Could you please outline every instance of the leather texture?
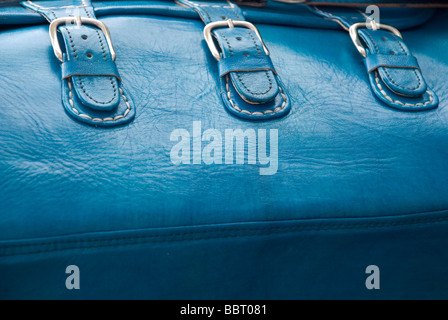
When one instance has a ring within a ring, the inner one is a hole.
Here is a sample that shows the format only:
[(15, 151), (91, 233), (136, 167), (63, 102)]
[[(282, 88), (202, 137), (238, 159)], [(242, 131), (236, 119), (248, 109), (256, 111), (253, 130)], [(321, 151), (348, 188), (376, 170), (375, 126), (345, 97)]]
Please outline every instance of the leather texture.
[[(66, 51), (64, 55), (62, 78), (62, 100), (67, 113), (77, 120), (93, 126), (118, 126), (129, 122), (135, 117), (135, 109), (118, 76), (106, 38), (97, 28), (86, 25), (80, 26), (66, 23), (58, 29), (64, 39)], [(22, 3), (26, 8), (40, 13), (50, 21), (60, 18), (79, 16), (83, 18), (96, 18), (90, 0), (59, 0), (57, 1), (27, 1)], [(92, 67), (88, 72), (83, 71), (86, 67)], [(67, 75), (67, 67), (69, 70)]]
[[(310, 13), (308, 6), (287, 4), (278, 2), (268, 2), (262, 9), (254, 7), (246, 6), (242, 7), (246, 20), (250, 21), (255, 24), (279, 24), (287, 26), (308, 27), (323, 29), (338, 29), (341, 27), (332, 21), (323, 19), (316, 15)], [(157, 15), (182, 18), (199, 19), (197, 12), (186, 6), (181, 6), (170, 0), (155, 0), (151, 1), (135, 0), (115, 1), (111, 0), (94, 2), (95, 14), (98, 18), (105, 16), (116, 15)], [(428, 21), (434, 15), (434, 9), (428, 8), (383, 8), (381, 11), (381, 20), (401, 30), (414, 28)], [(23, 25), (49, 22), (43, 16), (20, 6), (0, 8), (0, 25)]]
[[(111, 128), (95, 128), (68, 117), (61, 102), (61, 63), (53, 54), (45, 18), (34, 25), (3, 26), (0, 31), (0, 176), (0, 298), (81, 299), (91, 298), (208, 299), (391, 299), (447, 299), (448, 267), (448, 183), (448, 89), (445, 78), (448, 73), (447, 10), (428, 11), (413, 29), (399, 29), (424, 75), (426, 84), (439, 96), (439, 107), (425, 112), (403, 112), (387, 106), (371, 93), (369, 75), (348, 34), (334, 28), (338, 26), (294, 4), (286, 14), (285, 4), (270, 4), (266, 8), (244, 7), (258, 27), (291, 102), (290, 114), (272, 121), (244, 121), (229, 114), (223, 107), (218, 66), (203, 39), (204, 24), (194, 10), (167, 1), (154, 3), (139, 1), (144, 9), (137, 14), (137, 3), (113, 2), (92, 3), (98, 16), (109, 27), (117, 54), (116, 67), (138, 112), (133, 122)], [(201, 121), (203, 130), (214, 129), (224, 134), (226, 129), (278, 130), (278, 172), (273, 175), (259, 175), (260, 164), (173, 164), (170, 159), (172, 131), (182, 129), (192, 132), (193, 121)], [(81, 270), (81, 291), (65, 289), (65, 267), (75, 264)], [(381, 268), (381, 290), (366, 290), (366, 266), (374, 264)], [(289, 24), (292, 13), (304, 14), (304, 18)], [(310, 21), (312, 27), (302, 29), (293, 24)], [(284, 13), (284, 24), (273, 24)], [(393, 16), (393, 10), (383, 14)]]
[(371, 54), (366, 57), (365, 62), (367, 70), (369, 73), (376, 70), (380, 67), (385, 67), (392, 68), (397, 67), (401, 68), (420, 69), (417, 59), (415, 57), (408, 55), (397, 55), (399, 56), (388, 54)]
[[(282, 117), (289, 113), (291, 105), (290, 100), (272, 63), (270, 56), (264, 51), (264, 44), (254, 31), (245, 27), (235, 26), (231, 22), (224, 28), (220, 27), (212, 30), (213, 34), (221, 49), (219, 72), (221, 86), (220, 91), (224, 104), (230, 113), (239, 117), (250, 120), (267, 120)], [(231, 2), (224, 2), (179, 0), (179, 3), (190, 7), (196, 10), (206, 25), (215, 22), (222, 21), (245, 21), (244, 16), (240, 8)]]
[[(366, 52), (367, 56), (365, 61), (369, 75), (372, 90), (378, 99), (387, 105), (394, 108), (405, 111), (426, 111), (437, 107), (439, 102), (438, 98), (435, 92), (427, 86), (417, 62), (404, 42), (400, 37), (390, 31), (382, 29), (378, 30), (371, 30), (367, 28), (362, 28), (357, 31), (359, 37), (361, 37), (366, 45)], [(362, 11), (353, 9), (331, 9), (315, 7), (311, 10), (317, 14), (340, 23), (343, 27), (348, 28), (358, 22), (366, 19), (365, 15)], [(381, 55), (383, 60), (388, 59), (386, 66), (377, 66), (373, 71), (370, 65), (372, 56)], [(389, 65), (393, 62), (397, 61), (398, 57), (402, 57), (398, 64)], [(384, 58), (384, 56), (392, 56), (392, 58)], [(409, 63), (404, 66), (402, 64), (405, 62)]]
[(83, 76), (87, 75), (102, 76), (106, 75), (110, 77), (114, 77), (121, 81), (118, 70), (115, 63), (112, 62), (112, 60), (106, 61), (102, 60), (93, 62), (89, 61), (80, 61), (73, 60), (69, 61), (64, 61), (61, 66), (62, 72), (62, 80), (75, 76)]

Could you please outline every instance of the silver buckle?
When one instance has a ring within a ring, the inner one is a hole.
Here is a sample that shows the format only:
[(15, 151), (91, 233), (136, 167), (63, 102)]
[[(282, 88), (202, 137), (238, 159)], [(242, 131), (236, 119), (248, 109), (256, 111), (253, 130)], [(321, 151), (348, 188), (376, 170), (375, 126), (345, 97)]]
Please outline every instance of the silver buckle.
[(212, 31), (217, 28), (225, 27), (234, 28), (235, 26), (240, 27), (244, 27), (249, 29), (255, 32), (256, 36), (259, 38), (262, 43), (266, 55), (270, 54), (265, 44), (264, 43), (258, 30), (252, 23), (245, 21), (234, 21), (230, 19), (226, 21), (220, 21), (207, 24), (204, 29), (204, 37), (209, 48), (212, 54), (218, 62), (221, 60), (220, 54), (213, 40)]
[(106, 25), (100, 21), (96, 19), (86, 18), (77, 16), (75, 17), (66, 17), (57, 19), (51, 22), (49, 30), (50, 37), (54, 52), (57, 58), (63, 63), (63, 54), (59, 42), (57, 34), (57, 30), (60, 25), (69, 23), (74, 24), (78, 26), (82, 26), (84, 24), (89, 25), (93, 25), (101, 29), (106, 38), (113, 62), (114, 60), (115, 62), (116, 54), (112, 44), (110, 33)]
[(362, 27), (366, 28), (370, 25), (374, 31), (381, 29), (382, 29), (390, 31), (400, 38), (403, 38), (400, 32), (395, 28), (391, 26), (383, 24), (379, 24), (377, 23), (373, 20), (370, 22), (356, 23), (352, 25), (349, 29), (349, 33), (352, 40), (355, 46), (362, 56), (365, 58), (367, 57), (367, 54), (365, 49), (360, 40), (358, 32), (358, 29)]

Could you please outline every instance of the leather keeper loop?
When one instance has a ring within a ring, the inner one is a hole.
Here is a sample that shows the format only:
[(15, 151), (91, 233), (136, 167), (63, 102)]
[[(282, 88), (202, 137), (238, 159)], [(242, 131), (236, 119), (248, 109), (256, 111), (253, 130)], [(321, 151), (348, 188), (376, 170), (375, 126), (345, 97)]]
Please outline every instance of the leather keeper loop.
[(221, 60), (218, 63), (220, 78), (232, 72), (262, 71), (266, 71), (271, 70), (276, 76), (277, 74), (271, 60), (269, 56), (265, 55), (260, 55), (244, 59), (244, 55), (243, 57), (236, 56), (234, 55)]
[(65, 61), (61, 66), (62, 76), (62, 80), (66, 79), (72, 76), (107, 76), (111, 76), (116, 77), (121, 82), (121, 78), (118, 72), (116, 65), (113, 61), (97, 61), (93, 62), (85, 61), (77, 61), (73, 60), (71, 61)]
[(369, 73), (381, 67), (394, 68), (419, 69), (420, 69), (417, 59), (411, 55), (393, 55), (375, 54), (371, 54), (366, 57), (365, 61), (366, 67)]

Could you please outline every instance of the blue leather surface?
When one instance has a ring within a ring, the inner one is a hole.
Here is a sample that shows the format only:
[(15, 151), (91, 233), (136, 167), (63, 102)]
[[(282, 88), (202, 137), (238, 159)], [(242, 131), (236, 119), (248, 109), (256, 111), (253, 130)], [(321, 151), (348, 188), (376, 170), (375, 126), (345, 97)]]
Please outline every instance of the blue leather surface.
[[(324, 20), (310, 13), (310, 10), (306, 6), (298, 5), (293, 5), (270, 1), (261, 11), (259, 8), (247, 7), (242, 7), (246, 19), (254, 23), (284, 25), (321, 28), (337, 29), (340, 27), (329, 20)], [(198, 15), (192, 8), (179, 6), (179, 5), (170, 0), (151, 0), (147, 1), (139, 0), (123, 0), (111, 1), (93, 1), (96, 15), (98, 17), (113, 15), (158, 15), (172, 17), (178, 17), (195, 19), (199, 19)], [(401, 30), (417, 27), (430, 19), (434, 13), (434, 9), (426, 8), (381, 8), (381, 19)], [(18, 6), (16, 7), (0, 7), (0, 25), (4, 24), (11, 25), (19, 25), (41, 23), (46, 23), (45, 17), (28, 10), (23, 7)]]
[(89, 61), (79, 61), (74, 60), (70, 61), (64, 61), (61, 66), (62, 80), (73, 76), (80, 75), (106, 75), (114, 77), (121, 81), (118, 70), (115, 64), (110, 61), (112, 60), (107, 61), (101, 60), (93, 62)]
[(401, 55), (379, 54), (371, 54), (366, 57), (365, 61), (366, 67), (369, 73), (381, 67), (398, 67), (415, 69), (419, 69), (418, 61), (415, 57), (407, 55)]
[[(227, 63), (235, 66), (233, 71), (226, 69), (224, 77), (220, 65), (219, 76), (222, 77), (220, 90), (224, 104), (229, 112), (235, 116), (250, 120), (268, 120), (282, 117), (289, 113), (291, 107), (290, 100), (285, 89), (280, 86), (281, 81), (273, 65), (270, 57), (264, 48), (264, 44), (255, 31), (247, 27), (233, 24), (245, 20), (242, 10), (233, 3), (223, 2), (179, 0), (179, 3), (192, 8), (198, 13), (206, 25), (216, 22), (229, 21), (227, 26), (215, 28), (212, 32), (221, 49), (220, 56), (220, 61), (232, 60)], [(255, 66), (249, 66), (254, 60)]]
[(218, 62), (219, 74), (220, 77), (224, 76), (232, 72), (244, 71), (251, 70), (269, 70), (276, 74), (274, 67), (270, 58), (266, 55), (258, 55), (249, 59), (241, 59), (241, 57), (233, 57), (233, 56), (223, 59)]
[[(324, 30), (257, 23), (270, 52), (272, 60), (290, 96), (292, 110), (286, 117), (267, 122), (249, 122), (229, 115), (222, 106), (218, 68), (202, 38), (203, 23), (196, 19), (155, 16), (114, 16), (102, 18), (111, 31), (117, 54), (117, 68), (139, 113), (131, 124), (114, 128), (96, 128), (74, 121), (64, 113), (61, 102), (61, 70), (50, 44), (47, 24), (2, 30), (0, 34), (0, 106), (0, 202), (0, 298), (90, 298), (94, 297), (143, 298), (447, 298), (447, 268), (448, 151), (447, 25), (448, 11), (439, 11), (428, 23), (402, 34), (424, 73), (426, 82), (440, 97), (439, 108), (420, 113), (401, 112), (385, 106), (372, 95), (365, 66), (347, 34), (339, 30)], [(170, 134), (177, 129), (192, 131), (193, 121), (201, 121), (203, 129), (278, 129), (278, 171), (274, 176), (260, 176), (259, 165), (174, 165), (170, 160)], [(376, 292), (365, 290), (365, 266), (376, 263), (382, 268), (384, 289)], [(82, 290), (73, 292), (65, 289), (65, 266), (78, 264), (82, 273)]]
[[(64, 61), (74, 61), (95, 66), (99, 60), (99, 68), (92, 68), (89, 74), (78, 74), (68, 78), (63, 69), (62, 76), (62, 99), (66, 111), (75, 119), (93, 126), (103, 126), (107, 127), (121, 125), (132, 121), (135, 115), (135, 108), (129, 95), (121, 84), (120, 79), (110, 73), (110, 67), (106, 70), (102, 67), (105, 63), (110, 64), (115, 64), (104, 34), (95, 27), (88, 25), (77, 26), (64, 23), (58, 29), (64, 39), (66, 51), (64, 55)], [(22, 3), (25, 7), (46, 17), (50, 22), (60, 18), (78, 16), (82, 18), (96, 18), (90, 0), (60, 0), (58, 1), (27, 1)], [(114, 65), (111, 71), (115, 71)]]
[[(420, 68), (416, 69), (414, 61), (408, 61), (411, 63), (403, 67), (398, 65), (390, 66), (379, 66), (376, 70), (372, 72), (368, 69), (372, 90), (380, 101), (391, 107), (405, 111), (426, 111), (437, 107), (439, 102), (438, 97), (434, 91), (428, 87), (425, 81)], [(414, 58), (403, 39), (389, 30), (385, 29), (377, 30), (371, 30), (365, 27), (357, 30), (358, 36), (363, 39), (366, 46), (366, 60), (369, 56), (378, 54), (382, 55), (401, 56)], [(319, 8), (313, 7), (312, 11), (319, 15), (337, 22), (345, 28), (349, 28), (354, 24), (365, 19), (363, 11), (348, 8), (344, 9), (338, 8)]]

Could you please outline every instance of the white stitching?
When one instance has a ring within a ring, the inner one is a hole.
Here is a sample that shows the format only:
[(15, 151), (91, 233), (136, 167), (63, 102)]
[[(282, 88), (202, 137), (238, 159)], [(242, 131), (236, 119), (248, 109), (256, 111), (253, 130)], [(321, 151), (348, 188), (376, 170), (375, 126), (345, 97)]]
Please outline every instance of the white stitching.
[(333, 21), (339, 24), (344, 30), (348, 32), (349, 30), (350, 29), (346, 26), (332, 14), (327, 12), (325, 12), (315, 6), (313, 6), (314, 10), (320, 13), (325, 16), (322, 18)]
[(420, 103), (414, 104), (404, 103), (400, 101), (394, 100), (390, 97), (387, 94), (383, 89), (380, 83), (380, 81), (377, 70), (376, 72), (375, 70), (375, 75), (376, 83), (378, 88), (385, 98), (391, 102), (392, 103), (397, 103), (403, 106), (414, 106), (412, 107), (420, 106), (424, 106), (431, 103), (433, 100), (433, 98), (428, 89), (426, 92), (427, 93), (428, 93), (430, 100), (424, 103)]
[(196, 7), (207, 7), (220, 8), (224, 8), (229, 9), (234, 8), (233, 4), (228, 1), (226, 2), (228, 2), (230, 6), (212, 5), (201, 4), (195, 3), (191, 1), (187, 0), (182, 0)]
[[(384, 71), (385, 72), (388, 79), (394, 84), (400, 88), (405, 89), (403, 90), (415, 91), (419, 88), (421, 87), (422, 82), (425, 82), (424, 81), (420, 75), (419, 75), (415, 69), (413, 69), (414, 74), (415, 74), (418, 81), (418, 85), (414, 88), (408, 88), (403, 86), (398, 83), (399, 81), (393, 79), (392, 77), (387, 70), (388, 69), (387, 67), (383, 67)], [(373, 37), (368, 31), (365, 31), (365, 33), (370, 39), (374, 45), (376, 51), (379, 55), (379, 50), (378, 46)], [(396, 41), (401, 48), (403, 53), (407, 56), (410, 56), (406, 51), (398, 38), (398, 37), (393, 34), (392, 35), (393, 39)]]
[(51, 20), (49, 18), (48, 19), (46, 15), (40, 12), (38, 12), (38, 8), (35, 8), (33, 5), (33, 9), (27, 7), (23, 7), (27, 10), (31, 12), (40, 14), (43, 17), (47, 20), (47, 22), (51, 24)]
[(131, 107), (124, 93), (120, 87), (119, 90), (127, 106), (127, 108), (124, 114), (122, 115), (117, 116), (113, 118), (110, 117), (102, 119), (100, 118), (93, 118), (85, 114), (80, 113), (74, 106), (73, 96), (72, 89), (71, 81), (72, 80), (68, 79), (69, 95), (69, 102), (70, 106), (75, 113), (79, 116), (86, 119), (93, 121), (100, 122), (115, 121), (126, 117), (129, 113), (131, 109)]
[(283, 102), (281, 106), (273, 110), (267, 110), (262, 113), (263, 112), (252, 112), (245, 110), (240, 109), (233, 101), (231, 97), (230, 89), (229, 84), (229, 77), (230, 76), (226, 75), (226, 83), (227, 97), (229, 101), (233, 108), (239, 112), (244, 113), (250, 115), (260, 115), (262, 116), (268, 114), (272, 114), (280, 111), (284, 109), (286, 105), (287, 101), (287, 98), (282, 89), (280, 85), (279, 87), (280, 93), (283, 99)]
[[(44, 7), (32, 2), (33, 1), (27, 0), (28, 3), (32, 5), (41, 10), (51, 10), (62, 9), (79, 8), (86, 7), (86, 5), (72, 6), (53, 7)], [(84, 4), (84, 1), (83, 2)]]

